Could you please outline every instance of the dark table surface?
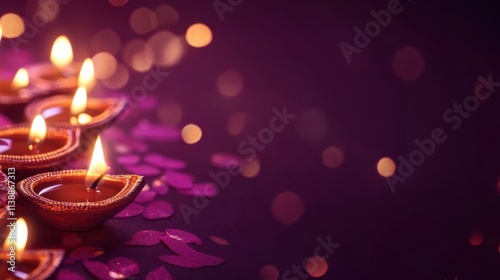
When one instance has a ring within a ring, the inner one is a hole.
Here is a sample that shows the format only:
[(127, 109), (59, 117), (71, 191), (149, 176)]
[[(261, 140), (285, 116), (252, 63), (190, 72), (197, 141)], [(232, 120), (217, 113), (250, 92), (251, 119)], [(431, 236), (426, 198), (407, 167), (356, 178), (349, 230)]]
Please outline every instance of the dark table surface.
[[(107, 1), (61, 1), (58, 18), (42, 27), (17, 52), (5, 37), (0, 44), (5, 68), (47, 60), (53, 40), (60, 34), (66, 34), (72, 42), (76, 60), (92, 56), (91, 39), (101, 29), (112, 29), (125, 43), (133, 39), (146, 39), (159, 30), (168, 30), (181, 36), (192, 23), (201, 22), (210, 27), (215, 39), (205, 48), (187, 47), (181, 62), (171, 67), (160, 68), (170, 74), (111, 129), (103, 134), (104, 149), (113, 174), (132, 172), (119, 161), (124, 154), (143, 157), (155, 153), (184, 161), (187, 167), (180, 171), (192, 175), (196, 182), (212, 182), (210, 173), (222, 171), (209, 160), (213, 154), (226, 153), (245, 158), (238, 145), (268, 128), (276, 110), (298, 115), (256, 153), (261, 169), (255, 177), (229, 176), (228, 184), (213, 198), (193, 202), (193, 196), (183, 194), (171, 186), (167, 195), (157, 195), (153, 201), (167, 201), (173, 206), (174, 214), (166, 219), (148, 220), (140, 215), (125, 219), (111, 219), (96, 229), (78, 233), (84, 242), (79, 246), (101, 248), (104, 253), (91, 260), (105, 263), (116, 257), (130, 258), (139, 264), (140, 272), (135, 279), (144, 279), (151, 270), (163, 265), (175, 279), (258, 279), (262, 266), (271, 265), (280, 271), (279, 279), (304, 279), (310, 276), (285, 272), (313, 255), (321, 237), (338, 244), (326, 260), (328, 268), (322, 279), (500, 279), (500, 201), (497, 188), (500, 163), (500, 119), (498, 90), (463, 117), (453, 112), (453, 121), (442, 116), (473, 94), (479, 76), (500, 81), (498, 6), (489, 1), (436, 2), (420, 1), (401, 1), (399, 13), (390, 15), (392, 20), (347, 60), (339, 46), (344, 42), (355, 47), (356, 26), (362, 29), (374, 19), (370, 12), (386, 9), (395, 1), (154, 1), (130, 1), (121, 7), (114, 7)], [(146, 247), (124, 245), (138, 231), (180, 229), (197, 235), (204, 245), (190, 245), (194, 250), (224, 259), (223, 264), (214, 267), (184, 268), (161, 262), (158, 255), (174, 254), (162, 244)], [(418, 148), (414, 141), (431, 138), (434, 129), (442, 129), (446, 137), (403, 182), (397, 182), (392, 190), (385, 178), (377, 173), (377, 162), (383, 157), (391, 157), (398, 165)], [(166, 3), (179, 12), (177, 25), (159, 28), (139, 36), (130, 28), (129, 15), (139, 7), (153, 8)], [(28, 248), (62, 247), (62, 239), (67, 233), (47, 227), (25, 209), (30, 233)], [(216, 83), (219, 74), (229, 69), (237, 71), (245, 82), (241, 93), (231, 99), (218, 93)], [(29, 20), (33, 18), (35, 1), (9, 1), (0, 5), (0, 13), (15, 12)], [(322, 152), (331, 145), (340, 148), (345, 157), (340, 167), (328, 168), (322, 163)], [(181, 128), (190, 123), (198, 125), (204, 131), (201, 140), (192, 146), (184, 143), (179, 135)], [(284, 215), (304, 212), (294, 224), (282, 224), (273, 215), (273, 201), (289, 210)], [(247, 120), (240, 134), (230, 135), (227, 130), (228, 118), (239, 112), (247, 114)], [(66, 259), (60, 269), (65, 272), (74, 271), (86, 279), (93, 279), (81, 260)], [(129, 96), (148, 73), (140, 73), (127, 66), (130, 76), (127, 84), (118, 91)], [(145, 163), (137, 169), (153, 172), (146, 178), (150, 184), (170, 171)], [(177, 103), (183, 112), (180, 120), (166, 126), (165, 121), (177, 117), (166, 104)], [(284, 199), (281, 204), (275, 198), (284, 192), (296, 193), (298, 201)], [(197, 208), (187, 221), (181, 212), (182, 204)], [(92, 95), (103, 96), (108, 94), (105, 86), (100, 83)], [(217, 245), (209, 236), (221, 237), (229, 242), (228, 246)], [(221, 19), (214, 5), (229, 5)], [(75, 165), (85, 168), (85, 160)], [(124, 65), (120, 54), (116, 58)]]

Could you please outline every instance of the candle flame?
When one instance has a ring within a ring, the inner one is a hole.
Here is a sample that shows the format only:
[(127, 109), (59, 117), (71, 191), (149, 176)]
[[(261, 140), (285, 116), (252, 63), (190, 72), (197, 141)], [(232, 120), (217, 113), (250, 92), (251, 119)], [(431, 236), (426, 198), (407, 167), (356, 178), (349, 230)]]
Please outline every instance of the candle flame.
[(92, 121), (92, 117), (90, 115), (83, 113), (82, 113), (78, 115), (78, 119), (77, 119), (79, 124), (84, 124), (88, 123)]
[(95, 81), (95, 76), (94, 65), (92, 59), (88, 58), (84, 60), (84, 61), (81, 68), (78, 80), (78, 85), (80, 86), (84, 86), (88, 88), (92, 87), (94, 85)]
[(2, 27), (0, 25), (0, 42), (3, 34), (3, 32)]
[(15, 224), (15, 228), (14, 228), (10, 230), (15, 232), (15, 236), (9, 235), (7, 238), (4, 243), (3, 248), (6, 251), (10, 251), (11, 247), (15, 247), (15, 249), (17, 256), (17, 260), (19, 260), (26, 245), (28, 236), (28, 232), (27, 225), (24, 219), (23, 218), (19, 218), (16, 222)]
[(24, 68), (20, 68), (16, 73), (11, 86), (12, 90), (18, 90), (27, 86), (28, 86), (29, 82), (29, 78), (27, 70)]
[(109, 168), (106, 163), (105, 161), (103, 149), (101, 141), (100, 134), (97, 138), (94, 148), (92, 157), (91, 161), (86, 178), (86, 181), (88, 185), (92, 184), (98, 177), (101, 174), (105, 173)]
[(71, 104), (70, 111), (72, 116), (77, 116), (85, 111), (87, 103), (87, 93), (85, 87), (81, 86), (79, 86), (74, 96), (73, 100)]
[(46, 126), (44, 118), (40, 115), (37, 115), (34, 119), (30, 130), (29, 137), (29, 141), (32, 143), (36, 143), (36, 144), (40, 143), (45, 139), (46, 135)]
[(71, 45), (67, 37), (65, 36), (59, 36), (55, 41), (52, 48), (51, 52), (50, 59), (53, 64), (60, 69), (63, 69), (68, 66), (72, 62), (73, 58), (73, 53)]

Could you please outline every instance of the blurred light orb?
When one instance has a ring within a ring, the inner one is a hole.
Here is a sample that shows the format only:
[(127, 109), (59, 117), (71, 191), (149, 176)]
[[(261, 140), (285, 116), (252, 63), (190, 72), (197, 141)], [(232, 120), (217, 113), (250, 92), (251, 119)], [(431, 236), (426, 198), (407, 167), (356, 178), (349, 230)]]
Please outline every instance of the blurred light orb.
[(287, 191), (279, 194), (274, 198), (271, 206), (273, 217), (280, 223), (286, 225), (290, 225), (295, 223), (302, 217), (304, 210), (304, 205), (302, 200), (298, 194), (291, 192)]
[(317, 278), (321, 277), (327, 272), (328, 268), (328, 264), (325, 259), (319, 256), (313, 256), (307, 260), (306, 267), (308, 274), (313, 277)]
[(422, 55), (416, 48), (412, 47), (404, 47), (396, 51), (392, 59), (392, 65), (394, 74), (400, 79), (406, 81), (412, 81), (416, 80), (420, 77), (423, 72), (425, 67), (425, 63), (424, 59)]
[(200, 127), (194, 124), (188, 124), (182, 129), (181, 134), (183, 141), (188, 144), (193, 144), (198, 143), (202, 136), (202, 131)]
[(469, 241), (472, 246), (480, 246), (483, 242), (484, 238), (482, 234), (480, 232), (476, 231), (472, 233), (469, 238)]
[[(40, 20), (40, 23), (43, 23), (45, 20), (49, 22), (54, 20), (56, 19), (58, 15), (60, 10), (60, 6), (58, 2), (56, 1), (44, 0), (46, 1), (39, 1), (35, 4), (37, 4), (36, 10), (37, 8), (37, 10), (33, 17), (36, 21)], [(36, 22), (35, 22), (36, 25), (38, 23)]]
[(232, 115), (228, 118), (227, 126), (227, 130), (230, 135), (236, 135), (240, 134), (243, 130), (247, 122), (248, 118), (248, 114), (244, 112), (239, 112)]
[(132, 12), (129, 22), (132, 29), (137, 33), (142, 35), (150, 32), (158, 26), (158, 22), (156, 14), (151, 10), (145, 7), (141, 7)]
[(327, 134), (328, 130), (328, 124), (325, 116), (323, 112), (317, 109), (311, 108), (302, 112), (297, 118), (295, 122), (296, 131), (301, 138), (308, 141), (313, 142), (317, 142), (325, 138)]
[(218, 76), (216, 85), (218, 90), (221, 95), (228, 97), (233, 97), (237, 95), (242, 91), (244, 82), (242, 77), (237, 71), (233, 70), (229, 70), (222, 73)]
[(250, 161), (244, 160), (240, 162), (239, 169), (240, 171), (242, 176), (246, 178), (251, 178), (255, 177), (259, 174), (261, 167), (260, 161), (256, 158), (254, 160)]
[(19, 15), (12, 13), (7, 13), (0, 17), (0, 23), (2, 30), (2, 36), (6, 38), (16, 38), (22, 35), (25, 29), (25, 25), (23, 20)]
[(108, 29), (104, 29), (96, 33), (92, 38), (90, 44), (92, 49), (95, 53), (102, 52), (107, 52), (114, 55), (118, 54), (120, 50), (122, 42), (120, 38), (117, 33), (113, 31)]
[(121, 64), (117, 64), (115, 71), (109, 78), (102, 80), (102, 82), (107, 88), (112, 89), (118, 89), (122, 88), (128, 83), (130, 76), (129, 72), (125, 66)]
[(123, 61), (133, 69), (138, 72), (145, 72), (149, 70), (153, 64), (154, 59), (152, 50), (147, 44), (145, 40), (139, 39), (132, 39), (124, 44), (122, 49), (121, 54)]
[(273, 265), (266, 265), (262, 267), (259, 272), (259, 280), (278, 280), (279, 278), (279, 270)]
[(342, 150), (340, 148), (332, 146), (325, 149), (322, 153), (322, 159), (323, 163), (326, 167), (333, 168), (339, 167), (343, 163), (344, 159), (344, 154)]
[(174, 102), (171, 102), (160, 105), (157, 112), (159, 120), (163, 123), (173, 125), (177, 124), (182, 120), (183, 112), (182, 108), (178, 103)]
[(105, 52), (99, 52), (92, 57), (92, 59), (94, 66), (95, 73), (95, 77), (100, 80), (109, 78), (113, 75), (117, 67), (117, 61), (115, 57), (109, 53)]
[(126, 4), (127, 2), (128, 4), (128, 0), (109, 0), (109, 2), (112, 6), (119, 7), (120, 7)]
[(377, 164), (377, 170), (380, 175), (384, 177), (390, 177), (394, 175), (396, 169), (396, 165), (394, 161), (390, 158), (388, 157), (384, 157), (380, 159)]
[(184, 52), (184, 45), (181, 39), (177, 36), (171, 32), (163, 30), (158, 32), (153, 35), (148, 39), (147, 44), (153, 53), (154, 61), (158, 65), (170, 67), (178, 63), (183, 56)]
[(198, 48), (204, 47), (208, 45), (209, 45), (213, 38), (212, 33), (209, 27), (204, 24), (200, 23), (197, 23), (192, 25), (187, 29), (186, 34), (186, 40), (190, 46)]
[(177, 23), (179, 19), (179, 15), (177, 11), (172, 7), (168, 5), (162, 4), (155, 8), (154, 12), (156, 15), (158, 22), (158, 26), (169, 26), (177, 24)]

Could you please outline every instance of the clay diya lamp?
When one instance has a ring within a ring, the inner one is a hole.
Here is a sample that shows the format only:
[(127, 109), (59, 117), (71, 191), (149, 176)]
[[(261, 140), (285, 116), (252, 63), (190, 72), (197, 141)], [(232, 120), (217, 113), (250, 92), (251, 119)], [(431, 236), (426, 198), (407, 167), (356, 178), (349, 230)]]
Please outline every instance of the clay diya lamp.
[(104, 159), (100, 137), (98, 137), (95, 145), (89, 170), (71, 170), (51, 172), (39, 174), (20, 181), (17, 185), (19, 195), (25, 206), (34, 212), (47, 224), (57, 229), (73, 231), (87, 230), (95, 227), (114, 216), (121, 211), (135, 199), (145, 184), (144, 176), (135, 175), (106, 175), (108, 168)]
[(27, 70), (23, 68), (20, 68), (13, 77), (9, 75), (0, 79), (0, 111), (6, 114), (10, 117), (14, 119), (22, 119), (23, 115), (19, 115), (20, 110), (22, 113), (24, 105), (28, 103), (31, 99), (35, 97), (36, 92), (29, 84), (29, 76)]
[(56, 128), (47, 128), (43, 117), (36, 116), (31, 126), (23, 124), (0, 127), (0, 161), (5, 168), (14, 168), (16, 171), (16, 179), (22, 178), (31, 175), (36, 172), (41, 172), (49, 170), (49, 168), (68, 161), (77, 149), (79, 144), (79, 131)]
[[(50, 57), (51, 63), (42, 63), (30, 65), (28, 68), (33, 85), (37, 89), (52, 94), (64, 94), (74, 92), (78, 86), (79, 82), (79, 74), (85, 65), (83, 62), (73, 62), (73, 53), (71, 45), (67, 37), (63, 36), (59, 36), (55, 41), (52, 48)], [(85, 85), (89, 88), (93, 86), (93, 83)]]
[(23, 279), (38, 280), (48, 279), (59, 266), (64, 256), (64, 251), (54, 249), (48, 250), (44, 249), (36, 250), (24, 250), (27, 241), (28, 233), (27, 225), (23, 218), (19, 218), (16, 222), (8, 225), (10, 232), (4, 244), (0, 259), (0, 279), (9, 280)]

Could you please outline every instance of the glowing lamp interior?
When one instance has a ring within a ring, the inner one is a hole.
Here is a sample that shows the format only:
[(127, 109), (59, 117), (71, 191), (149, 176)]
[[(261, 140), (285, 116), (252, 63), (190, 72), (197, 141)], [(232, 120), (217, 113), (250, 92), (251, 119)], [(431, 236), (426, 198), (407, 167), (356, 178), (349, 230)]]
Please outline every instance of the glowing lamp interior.
[(55, 41), (52, 48), (51, 52), (50, 59), (53, 64), (60, 69), (63, 69), (68, 66), (72, 62), (73, 58), (73, 53), (71, 45), (67, 37), (63, 36), (59, 36)]
[(12, 82), (11, 88), (13, 89), (11, 90), (18, 90), (27, 86), (28, 86), (29, 82), (29, 78), (27, 70), (23, 68), (20, 68), (17, 72)]
[(70, 111), (72, 116), (77, 116), (85, 111), (87, 103), (87, 93), (85, 87), (81, 86), (77, 89), (71, 104)]
[(46, 126), (44, 118), (40, 115), (37, 115), (34, 119), (31, 127), (29, 135), (29, 139), (30, 143), (35, 143), (37, 144), (41, 142), (45, 139), (46, 135)]
[(103, 149), (100, 136), (98, 136), (95, 144), (91, 161), (89, 168), (87, 173), (86, 180), (87, 185), (92, 184), (99, 176), (99, 175), (103, 174), (109, 170), (109, 168), (105, 161)]
[(95, 76), (94, 65), (92, 59), (88, 58), (84, 60), (79, 76), (78, 81), (78, 85), (80, 86), (84, 86), (88, 88), (93, 86), (95, 82)]

